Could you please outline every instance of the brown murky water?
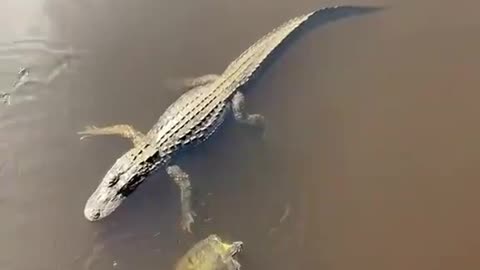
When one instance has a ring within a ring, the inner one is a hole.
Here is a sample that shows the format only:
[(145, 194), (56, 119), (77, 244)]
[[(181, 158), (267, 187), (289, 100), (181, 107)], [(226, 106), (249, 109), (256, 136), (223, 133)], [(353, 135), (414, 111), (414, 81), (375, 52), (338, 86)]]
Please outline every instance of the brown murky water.
[[(389, 4), (389, 9), (376, 14), (346, 19), (306, 32), (276, 60), (247, 92), (249, 111), (263, 113), (268, 119), (269, 134), (265, 143), (249, 130), (228, 122), (216, 138), (183, 158), (180, 164), (191, 174), (198, 216), (191, 236), (179, 231), (179, 202), (177, 189), (164, 173), (158, 173), (139, 188), (117, 212), (103, 222), (91, 223), (82, 217), (85, 201), (116, 158), (130, 146), (126, 140), (114, 137), (99, 137), (81, 141), (75, 133), (87, 125), (130, 124), (146, 132), (163, 111), (179, 95), (163, 86), (168, 79), (221, 72), (225, 66), (258, 38), (287, 19), (325, 5), (324, 0), (282, 1), (185, 0), (159, 1), (26, 0), (1, 2), (1, 39), (6, 41), (19, 37), (22, 28), (38, 33), (47, 28), (49, 37), (66, 40), (75, 47), (91, 51), (74, 70), (63, 76), (36, 100), (2, 108), (0, 119), (1, 172), (0, 185), (0, 270), (105, 269), (171, 270), (175, 261), (196, 241), (213, 232), (231, 240), (243, 240), (246, 245), (240, 259), (244, 269), (302, 269), (409, 270), (480, 269), (479, 164), (480, 69), (480, 28), (479, 5), (470, 0), (427, 0), (355, 1), (360, 4)], [(19, 68), (4, 61), (1, 65), (2, 71)], [(288, 207), (289, 216), (279, 222)]]

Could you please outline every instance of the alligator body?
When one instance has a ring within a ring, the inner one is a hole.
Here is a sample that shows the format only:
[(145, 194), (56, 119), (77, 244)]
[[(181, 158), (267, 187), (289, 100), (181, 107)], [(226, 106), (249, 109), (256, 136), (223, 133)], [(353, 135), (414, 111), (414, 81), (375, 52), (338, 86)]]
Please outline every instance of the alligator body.
[(324, 8), (292, 19), (268, 33), (252, 45), (227, 67), (221, 75), (212, 74), (184, 81), (187, 91), (168, 107), (148, 133), (144, 134), (127, 125), (118, 125), (103, 127), (90, 126), (78, 133), (85, 136), (100, 135), (119, 135), (132, 140), (133, 147), (116, 161), (88, 200), (84, 210), (85, 217), (91, 221), (102, 219), (110, 214), (155, 170), (163, 167), (171, 178), (179, 186), (181, 195), (182, 214), (181, 225), (184, 230), (189, 231), (195, 215), (192, 210), (190, 201), (191, 187), (188, 174), (175, 164), (175, 155), (181, 151), (208, 139), (220, 126), (229, 112), (233, 112), (233, 117), (240, 123), (264, 128), (264, 118), (257, 114), (249, 114), (244, 111), (244, 95), (239, 91), (242, 87), (280, 44), (300, 26), (317, 15), (326, 22), (348, 16), (363, 14), (378, 9), (373, 7), (349, 6), (341, 6)]

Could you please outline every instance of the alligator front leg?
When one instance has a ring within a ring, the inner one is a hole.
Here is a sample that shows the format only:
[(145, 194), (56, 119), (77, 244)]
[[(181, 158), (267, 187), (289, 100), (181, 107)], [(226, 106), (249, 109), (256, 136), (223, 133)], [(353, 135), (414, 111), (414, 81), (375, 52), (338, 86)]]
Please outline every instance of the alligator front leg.
[(0, 92), (0, 98), (1, 102), (7, 105), (10, 105), (11, 103), (11, 97), (10, 93), (4, 92)]
[(129, 125), (112, 125), (114, 126), (101, 127), (87, 126), (85, 130), (77, 133), (80, 135), (84, 135), (79, 139), (81, 140), (88, 137), (99, 135), (118, 135), (131, 140), (133, 142), (134, 146), (138, 146), (142, 144), (144, 140), (145, 135), (135, 129)]
[(237, 91), (234, 95), (232, 99), (232, 108), (234, 117), (238, 122), (252, 126), (256, 127), (261, 128), (264, 136), (265, 136), (266, 127), (266, 123), (265, 119), (262, 115), (258, 114), (248, 114), (245, 110), (245, 97), (241, 92)]
[(173, 181), (177, 184), (180, 189), (181, 209), (181, 213), (182, 217), (181, 224), (182, 229), (190, 233), (191, 233), (191, 225), (194, 221), (194, 216), (196, 216), (195, 212), (191, 208), (191, 186), (188, 174), (182, 170), (179, 166), (175, 165), (171, 165), (166, 168), (167, 173)]

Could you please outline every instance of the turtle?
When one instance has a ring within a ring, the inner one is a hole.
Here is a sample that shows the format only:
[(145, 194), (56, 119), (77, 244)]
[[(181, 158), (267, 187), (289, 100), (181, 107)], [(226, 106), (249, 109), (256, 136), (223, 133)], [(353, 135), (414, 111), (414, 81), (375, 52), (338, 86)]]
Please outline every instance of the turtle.
[(230, 244), (223, 241), (217, 234), (211, 234), (197, 243), (188, 250), (184, 256), (180, 258), (176, 265), (175, 270), (239, 270), (241, 266), (239, 262), (233, 257), (243, 249), (243, 241), (236, 241)]

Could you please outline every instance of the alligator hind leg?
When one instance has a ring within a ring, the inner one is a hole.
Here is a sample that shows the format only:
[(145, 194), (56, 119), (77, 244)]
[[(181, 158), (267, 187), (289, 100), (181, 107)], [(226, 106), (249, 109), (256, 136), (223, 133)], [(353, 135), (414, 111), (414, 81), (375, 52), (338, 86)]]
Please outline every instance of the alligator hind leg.
[(208, 74), (199, 77), (193, 78), (189, 78), (183, 79), (183, 83), (184, 87), (191, 88), (192, 88), (209, 84), (213, 82), (219, 78), (220, 76), (216, 74)]
[(145, 135), (138, 131), (133, 128), (131, 125), (116, 125), (103, 127), (87, 126), (85, 130), (77, 133), (80, 135), (84, 135), (79, 139), (81, 140), (88, 137), (99, 135), (118, 135), (131, 140), (135, 146), (141, 145), (144, 141), (144, 137)]
[(184, 92), (192, 89), (198, 87), (207, 85), (214, 82), (216, 80), (220, 77), (219, 75), (215, 74), (209, 74), (198, 77), (192, 78), (177, 79), (174, 79), (167, 81), (167, 86), (178, 91)]
[(232, 99), (232, 108), (234, 117), (238, 122), (252, 126), (254, 126), (262, 129), (263, 137), (265, 137), (266, 123), (265, 119), (262, 115), (258, 114), (248, 114), (245, 110), (245, 97), (241, 92), (237, 91), (234, 95)]
[(194, 216), (196, 216), (195, 212), (191, 208), (191, 186), (188, 174), (182, 170), (179, 166), (175, 165), (171, 165), (166, 168), (167, 173), (173, 181), (177, 184), (180, 189), (181, 207), (181, 213), (182, 217), (181, 222), (181, 226), (184, 231), (191, 233), (191, 225), (194, 221)]

